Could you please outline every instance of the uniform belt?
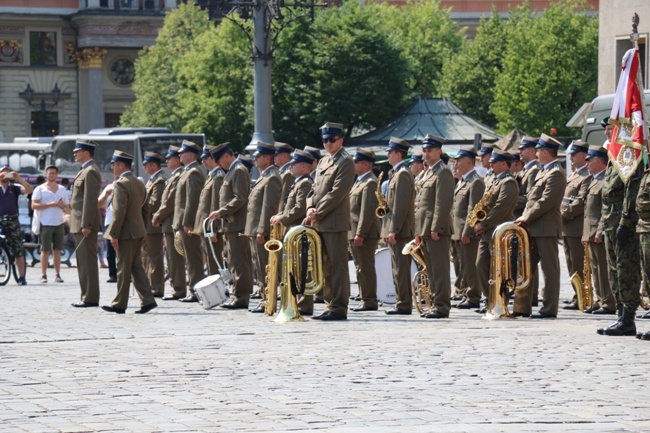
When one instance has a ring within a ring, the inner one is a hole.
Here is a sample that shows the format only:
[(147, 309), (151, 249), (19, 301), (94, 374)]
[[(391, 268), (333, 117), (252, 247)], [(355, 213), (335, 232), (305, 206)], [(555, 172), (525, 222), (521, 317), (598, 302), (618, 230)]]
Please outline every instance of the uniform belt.
[(621, 203), (625, 200), (624, 199), (623, 197), (612, 197), (610, 198), (606, 197), (602, 197), (602, 203), (606, 205), (608, 205), (617, 203)]

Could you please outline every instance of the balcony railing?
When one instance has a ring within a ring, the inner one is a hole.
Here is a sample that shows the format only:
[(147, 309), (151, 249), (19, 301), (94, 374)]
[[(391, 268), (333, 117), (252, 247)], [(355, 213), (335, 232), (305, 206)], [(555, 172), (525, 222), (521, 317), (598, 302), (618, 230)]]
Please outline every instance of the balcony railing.
[(163, 0), (85, 0), (85, 9), (98, 9), (120, 11), (141, 11), (152, 12), (163, 11), (167, 8), (173, 7), (169, 3), (177, 3)]

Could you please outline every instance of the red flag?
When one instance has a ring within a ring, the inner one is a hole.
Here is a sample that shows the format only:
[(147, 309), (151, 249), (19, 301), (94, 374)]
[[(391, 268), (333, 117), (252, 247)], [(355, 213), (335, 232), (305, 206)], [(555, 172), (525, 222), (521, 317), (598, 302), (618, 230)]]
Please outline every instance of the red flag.
[(638, 166), (642, 159), (644, 150), (648, 143), (648, 131), (646, 119), (639, 53), (638, 46), (627, 51), (623, 57), (621, 73), (609, 122), (615, 126), (613, 133), (613, 140), (608, 146), (610, 158), (622, 180), (626, 182)]

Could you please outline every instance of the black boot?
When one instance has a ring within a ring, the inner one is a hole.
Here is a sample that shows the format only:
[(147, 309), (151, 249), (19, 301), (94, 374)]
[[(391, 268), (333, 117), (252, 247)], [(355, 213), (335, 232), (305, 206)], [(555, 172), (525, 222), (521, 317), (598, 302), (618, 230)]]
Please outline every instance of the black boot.
[(602, 335), (606, 335), (605, 331), (610, 328), (612, 328), (618, 326), (619, 322), (620, 322), (622, 317), (623, 305), (621, 304), (617, 304), (617, 320), (609, 325), (608, 327), (604, 328), (598, 328), (597, 330), (597, 334)]
[(636, 308), (623, 308), (622, 315), (618, 325), (605, 329), (604, 335), (613, 336), (636, 336), (635, 316)]

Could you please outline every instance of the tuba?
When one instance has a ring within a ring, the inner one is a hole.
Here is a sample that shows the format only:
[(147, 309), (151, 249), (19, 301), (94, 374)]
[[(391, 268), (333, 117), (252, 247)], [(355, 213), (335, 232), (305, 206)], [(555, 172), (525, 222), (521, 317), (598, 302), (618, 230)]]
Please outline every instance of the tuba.
[(312, 228), (304, 226), (294, 226), (285, 234), (282, 246), (282, 276), (280, 285), (281, 297), (280, 307), (275, 322), (304, 321), (299, 311), (296, 299), (297, 294), (308, 295), (313, 295), (319, 292), (324, 286), (324, 276), (322, 262), (322, 249), (320, 235)]
[(278, 265), (278, 256), (283, 247), (282, 239), (284, 235), (285, 229), (284, 224), (278, 223), (273, 225), (271, 229), (270, 240), (265, 243), (264, 246), (265, 250), (269, 252), (268, 263), (266, 266), (266, 278), (265, 282), (266, 288), (266, 299), (265, 314), (271, 316), (275, 313), (277, 305)]
[(474, 207), (468, 216), (466, 222), (469, 227), (474, 228), (477, 224), (485, 219), (487, 215), (487, 211), (486, 207), (490, 202), (494, 193), (492, 188), (489, 188), (488, 190)]
[(584, 311), (592, 307), (593, 305), (593, 293), (591, 279), (591, 269), (589, 247), (588, 242), (583, 242), (584, 248), (584, 254), (583, 269), (584, 281), (580, 276), (578, 272), (575, 272), (570, 278), (573, 287), (575, 291), (579, 310)]
[(377, 186), (375, 193), (378, 201), (378, 205), (375, 211), (375, 215), (380, 219), (385, 217), (387, 213), (387, 203), (381, 192), (381, 185), (384, 172), (382, 171), (378, 177)]
[(508, 304), (511, 292), (515, 292), (515, 310), (518, 302), (518, 293), (520, 299), (529, 299), (523, 294), (531, 284), (531, 265), (528, 233), (525, 229), (510, 222), (506, 222), (497, 226), (492, 236), (491, 267), (489, 285), (489, 292), (486, 318), (491, 319), (497, 319), (502, 317), (513, 318), (508, 309)]
[(410, 255), (416, 262), (420, 268), (415, 274), (412, 281), (412, 287), (413, 301), (419, 313), (422, 314), (428, 312), (432, 309), (432, 296), (429, 284), (429, 279), (426, 265), (426, 261), (422, 249), (422, 244), (416, 245), (414, 239), (404, 246), (402, 253), (404, 255)]

